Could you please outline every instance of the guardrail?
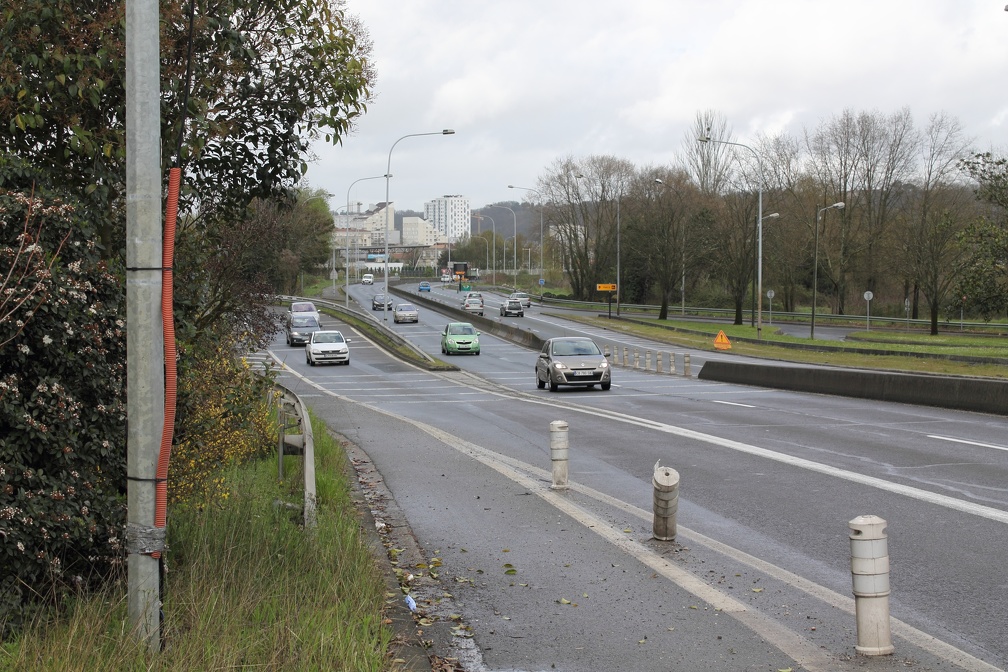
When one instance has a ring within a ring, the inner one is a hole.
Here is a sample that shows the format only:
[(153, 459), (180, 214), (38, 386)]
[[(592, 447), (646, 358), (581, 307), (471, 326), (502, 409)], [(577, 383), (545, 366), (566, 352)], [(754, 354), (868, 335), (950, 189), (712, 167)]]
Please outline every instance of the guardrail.
[[(304, 484), (303, 521), (305, 529), (314, 529), (317, 525), (316, 486), (314, 456), (314, 442), (311, 424), (305, 405), (296, 393), (275, 382), (274, 387), (279, 393), (276, 398), (278, 403), (278, 477), (281, 481), (284, 477), (284, 454), (301, 454), (303, 458)], [(288, 430), (297, 430), (298, 433), (288, 433)]]

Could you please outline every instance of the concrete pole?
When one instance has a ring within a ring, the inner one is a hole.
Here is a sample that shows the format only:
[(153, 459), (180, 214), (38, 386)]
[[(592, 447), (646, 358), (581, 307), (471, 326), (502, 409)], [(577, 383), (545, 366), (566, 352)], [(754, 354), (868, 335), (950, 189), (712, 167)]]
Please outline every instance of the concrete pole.
[(150, 548), (141, 540), (151, 535), (155, 521), (155, 480), (164, 416), (165, 393), (163, 324), (160, 309), (162, 282), (162, 225), (159, 66), (159, 5), (157, 0), (126, 0), (126, 205), (127, 388), (127, 475), (128, 617), (136, 637), (152, 651), (160, 651), (160, 600), (158, 560), (150, 556)]
[(558, 420), (550, 423), (550, 441), (552, 472), (552, 489), (568, 489), (568, 457), (569, 437), (568, 432), (569, 428), (567, 422)]
[(889, 570), (889, 559), (887, 547), (887, 522), (875, 515), (863, 515), (849, 521), (851, 552), (851, 565), (857, 632), (856, 651), (862, 655), (871, 656), (888, 655), (894, 652), (891, 635), (889, 600), (890, 591)]
[(675, 538), (677, 531), (677, 518), (678, 494), (680, 477), (677, 471), (668, 467), (660, 467), (660, 459), (655, 465), (653, 472), (653, 535), (656, 540), (669, 541)]

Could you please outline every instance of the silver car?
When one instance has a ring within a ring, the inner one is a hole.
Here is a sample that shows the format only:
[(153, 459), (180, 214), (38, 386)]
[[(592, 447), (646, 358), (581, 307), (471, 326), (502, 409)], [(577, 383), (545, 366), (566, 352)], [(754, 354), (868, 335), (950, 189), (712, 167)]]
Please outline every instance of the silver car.
[(608, 361), (608, 355), (603, 353), (592, 339), (585, 337), (558, 337), (547, 340), (540, 353), (536, 365), (536, 381), (538, 389), (544, 389), (548, 383), (551, 391), (556, 391), (559, 386), (582, 386), (591, 388), (598, 384), (602, 390), (609, 390), (611, 386), (611, 368)]
[(395, 306), (393, 316), (395, 323), (406, 322), (418, 323), (419, 316), (417, 308), (411, 304), (407, 303), (401, 303)]
[(348, 345), (350, 339), (344, 337), (340, 331), (332, 330), (314, 331), (305, 347), (306, 357), (306, 363), (312, 366), (329, 363), (350, 365), (350, 355)]
[(309, 315), (304, 315), (296, 314), (289, 318), (287, 322), (286, 335), (287, 345), (294, 346), (305, 344), (309, 341), (312, 334), (322, 329), (315, 318)]

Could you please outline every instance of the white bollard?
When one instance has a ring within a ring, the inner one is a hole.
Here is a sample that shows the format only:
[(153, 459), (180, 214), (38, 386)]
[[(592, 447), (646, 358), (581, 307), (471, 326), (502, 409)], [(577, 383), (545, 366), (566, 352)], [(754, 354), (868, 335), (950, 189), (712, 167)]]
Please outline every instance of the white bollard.
[(669, 372), (670, 375), (676, 375), (676, 353), (672, 352), (669, 355), (669, 361), (670, 365)]
[(558, 420), (550, 423), (550, 445), (552, 468), (552, 489), (568, 489), (568, 451), (569, 443), (567, 422)]
[(663, 361), (663, 353), (657, 350), (656, 355), (656, 373), (660, 374), (664, 372)]
[(684, 353), (683, 358), (684, 362), (683, 367), (684, 371), (683, 375), (686, 377), (690, 377), (690, 357), (689, 353)]
[(645, 365), (644, 367), (646, 371), (651, 371), (651, 351), (646, 349), (645, 354)]
[(889, 602), (890, 589), (889, 574), (889, 559), (887, 547), (886, 520), (874, 515), (863, 515), (849, 521), (851, 552), (851, 566), (857, 630), (857, 643), (855, 648), (858, 653), (868, 656), (887, 655), (894, 652), (891, 636)]
[(653, 535), (655, 539), (665, 541), (673, 540), (676, 536), (679, 476), (677, 471), (668, 467), (660, 467), (660, 459), (654, 466), (653, 485), (654, 490), (653, 497)]
[(634, 349), (633, 356), (633, 369), (640, 369), (640, 353), (638, 349)]

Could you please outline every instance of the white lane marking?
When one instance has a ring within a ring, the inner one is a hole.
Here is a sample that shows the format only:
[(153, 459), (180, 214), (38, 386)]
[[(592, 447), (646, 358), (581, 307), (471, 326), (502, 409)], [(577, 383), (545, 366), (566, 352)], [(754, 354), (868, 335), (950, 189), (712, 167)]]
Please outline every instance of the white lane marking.
[(711, 400), (711, 403), (741, 407), (748, 408), (755, 408), (755, 406), (736, 402), (732, 402), (720, 400)]
[(943, 436), (937, 435), (927, 435), (928, 438), (963, 444), (1005, 451), (1008, 451), (1008, 446), (1002, 446), (994, 444), (990, 444)]

